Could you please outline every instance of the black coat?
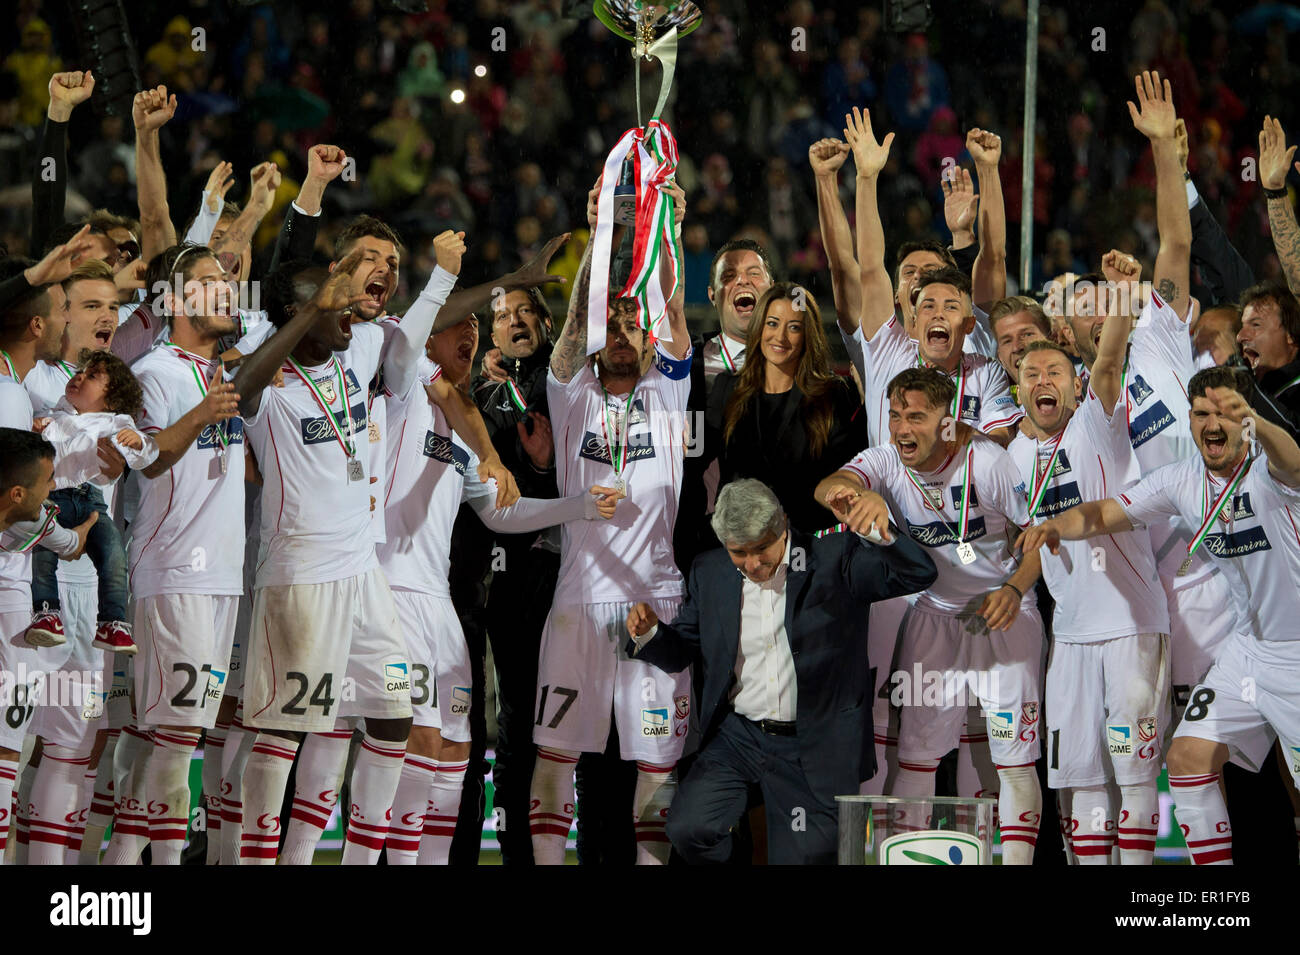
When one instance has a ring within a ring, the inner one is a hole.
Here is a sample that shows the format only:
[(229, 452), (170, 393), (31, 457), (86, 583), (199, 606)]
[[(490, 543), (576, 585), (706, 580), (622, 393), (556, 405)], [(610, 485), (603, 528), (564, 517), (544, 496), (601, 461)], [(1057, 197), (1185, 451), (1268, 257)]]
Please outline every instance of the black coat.
[[(811, 790), (829, 803), (835, 795), (856, 794), (860, 781), (872, 777), (874, 768), (870, 663), (867, 657), (868, 608), (871, 603), (924, 590), (936, 579), (936, 568), (922, 547), (891, 528), (895, 543), (885, 548), (865, 542), (852, 533), (833, 533), (817, 539), (793, 530), (790, 567), (786, 579), (785, 625), (796, 670), (797, 704), (796, 720), (801, 763)], [(687, 595), (675, 620), (661, 623), (656, 633), (638, 653), (630, 639), (626, 651), (669, 673), (679, 672), (698, 662), (694, 687), (705, 748), (727, 714), (739, 646), (743, 578), (724, 549), (701, 554), (690, 571)]]
[[(797, 386), (784, 395), (755, 395), (728, 442), (723, 441), (726, 404), (737, 386), (737, 376), (723, 371), (715, 379), (709, 394), (705, 448), (706, 456), (717, 455), (720, 463), (720, 487), (740, 478), (757, 478), (774, 490), (793, 526), (809, 533), (837, 523), (832, 514), (813, 499), (817, 483), (843, 466), (869, 444), (866, 417), (859, 397), (851, 381), (839, 377), (831, 389), (834, 414), (829, 440), (818, 456), (812, 455), (801, 409), (802, 395)], [(759, 410), (766, 405), (768, 414)]]

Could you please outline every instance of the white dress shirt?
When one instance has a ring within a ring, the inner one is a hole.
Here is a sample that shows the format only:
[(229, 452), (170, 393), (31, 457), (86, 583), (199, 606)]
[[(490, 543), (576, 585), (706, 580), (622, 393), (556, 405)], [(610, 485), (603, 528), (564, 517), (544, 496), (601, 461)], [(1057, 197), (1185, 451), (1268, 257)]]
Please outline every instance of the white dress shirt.
[[(731, 371), (737, 375), (744, 366), (746, 342), (738, 342), (723, 333), (708, 340), (703, 347), (703, 363), (707, 385), (711, 385), (717, 374), (724, 371)], [(733, 367), (728, 368), (723, 355), (724, 339), (727, 353)]]
[(734, 669), (736, 681), (729, 696), (737, 714), (754, 721), (763, 720), (794, 721), (796, 716), (797, 684), (795, 668), (785, 624), (786, 608), (786, 589), (791, 547), (788, 533), (783, 559), (769, 580), (757, 584), (745, 576), (742, 587), (741, 620), (738, 651)]

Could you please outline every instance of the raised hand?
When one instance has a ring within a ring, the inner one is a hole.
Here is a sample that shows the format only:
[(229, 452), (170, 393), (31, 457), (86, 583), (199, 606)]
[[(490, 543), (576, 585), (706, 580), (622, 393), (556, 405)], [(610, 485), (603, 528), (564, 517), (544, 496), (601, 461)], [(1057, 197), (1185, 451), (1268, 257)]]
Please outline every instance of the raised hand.
[(548, 417), (537, 412), (530, 412), (529, 417), (533, 423), (533, 432), (529, 435), (526, 422), (517, 422), (517, 430), (522, 447), (535, 467), (544, 470), (551, 468), (554, 461), (554, 450), (552, 429)]
[(312, 147), (308, 152), (308, 177), (316, 179), (326, 183), (333, 181), (341, 174), (345, 166), (347, 158), (346, 153), (339, 147), (326, 144), (319, 144)]
[(48, 118), (61, 122), (66, 122), (75, 107), (89, 99), (95, 87), (95, 81), (91, 70), (60, 72), (52, 75), (48, 85), (50, 100), (47, 112)]
[(685, 217), (686, 209), (686, 192), (674, 179), (668, 181), (661, 187), (661, 191), (668, 192), (674, 198), (674, 225), (679, 230)]
[(1141, 275), (1141, 263), (1134, 256), (1112, 249), (1103, 256), (1101, 268), (1104, 276), (1108, 282), (1118, 285), (1137, 281)]
[(359, 245), (343, 259), (337, 265), (312, 298), (313, 305), (322, 312), (342, 311), (358, 303), (367, 297), (364, 288), (360, 287), (356, 271), (366, 255), (364, 251)]
[(854, 107), (852, 113), (845, 116), (846, 127), (844, 131), (845, 138), (852, 149), (860, 178), (877, 176), (887, 163), (890, 147), (895, 136), (891, 131), (881, 141), (877, 141), (872, 128), (869, 110), (864, 110)]
[(976, 165), (996, 166), (1000, 160), (1002, 149), (1002, 141), (998, 135), (989, 131), (974, 128), (967, 132), (966, 147)]
[(589, 492), (596, 498), (597, 513), (601, 519), (608, 520), (612, 518), (616, 511), (618, 501), (623, 499), (624, 495), (612, 488), (597, 485), (589, 488)]
[(892, 540), (889, 530), (890, 513), (887, 504), (881, 496), (875, 492), (856, 490), (847, 486), (836, 486), (827, 493), (825, 503), (855, 534), (868, 535), (874, 528), (885, 543)]
[(462, 258), (466, 250), (465, 233), (447, 230), (434, 238), (434, 249), (437, 265), (452, 275), (458, 275), (461, 267)]
[(831, 138), (824, 138), (812, 144), (808, 151), (809, 163), (816, 177), (834, 176), (843, 164), (852, 150), (850, 146), (842, 140)]
[(1206, 388), (1205, 397), (1213, 403), (1218, 413), (1240, 426), (1246, 419), (1255, 417), (1255, 412), (1240, 393), (1232, 388)]
[(239, 395), (235, 392), (233, 384), (223, 380), (224, 364), (218, 360), (208, 383), (208, 393), (200, 404), (200, 418), (205, 425), (215, 425), (239, 414)]
[(568, 280), (563, 276), (548, 273), (549, 264), (554, 255), (570, 239), (571, 233), (566, 232), (547, 241), (535, 256), (511, 274), (511, 284), (517, 287), (539, 286), (552, 282), (564, 283)]
[(594, 233), (597, 226), (599, 203), (599, 196), (603, 181), (603, 172), (589, 192), (586, 212), (589, 229)]
[(145, 90), (137, 93), (133, 101), (132, 116), (137, 133), (144, 132), (155, 132), (171, 119), (177, 109), (177, 99), (173, 93), (169, 98), (166, 86), (160, 86), (153, 90)]
[(1175, 130), (1179, 161), (1185, 175), (1188, 170), (1188, 162), (1190, 151), (1189, 136), (1187, 130), (1185, 121), (1181, 118), (1176, 121)]
[(274, 201), (274, 196), (282, 181), (282, 176), (275, 163), (269, 162), (262, 162), (252, 169), (250, 175), (250, 191), (247, 205), (261, 211), (263, 215), (270, 211)]
[(1266, 115), (1259, 137), (1259, 170), (1260, 184), (1263, 188), (1273, 190), (1285, 188), (1285, 182), (1296, 146), (1287, 147), (1285, 134), (1279, 121), (1275, 118)]
[(214, 168), (210, 174), (204, 188), (207, 208), (210, 213), (215, 213), (219, 212), (219, 206), (234, 183), (233, 170), (233, 164), (222, 160)]
[(1171, 86), (1167, 79), (1162, 81), (1157, 72), (1145, 71), (1135, 78), (1137, 106), (1130, 100), (1127, 105), (1135, 128), (1149, 139), (1174, 139), (1176, 135), (1176, 113), (1173, 102)]
[(944, 214), (946, 223), (951, 233), (955, 236), (959, 233), (973, 233), (977, 218), (979, 197), (977, 193), (969, 171), (960, 167), (951, 167), (951, 173), (946, 173), (940, 178), (944, 196)]
[(636, 603), (629, 612), (626, 624), (629, 634), (633, 637), (641, 637), (659, 622), (657, 616), (648, 603)]
[(93, 247), (93, 242), (88, 238), (90, 226), (86, 224), (67, 242), (53, 248), (38, 262), (24, 271), (24, 276), (33, 287), (60, 282), (67, 278), (80, 262), (80, 257)]

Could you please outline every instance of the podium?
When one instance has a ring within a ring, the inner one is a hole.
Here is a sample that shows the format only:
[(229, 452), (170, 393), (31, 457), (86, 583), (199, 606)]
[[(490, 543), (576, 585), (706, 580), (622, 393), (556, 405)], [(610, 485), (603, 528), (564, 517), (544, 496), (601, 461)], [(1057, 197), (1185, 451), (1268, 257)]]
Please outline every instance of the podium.
[(838, 864), (846, 865), (993, 865), (992, 841), (995, 799), (980, 797), (902, 797), (853, 795), (836, 797), (839, 813)]

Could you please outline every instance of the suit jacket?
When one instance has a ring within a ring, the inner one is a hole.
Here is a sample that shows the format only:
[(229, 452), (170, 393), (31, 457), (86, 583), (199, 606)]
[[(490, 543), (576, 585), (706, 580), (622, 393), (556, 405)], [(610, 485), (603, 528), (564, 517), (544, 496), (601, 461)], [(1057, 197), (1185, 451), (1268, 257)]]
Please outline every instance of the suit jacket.
[[(874, 774), (874, 752), (871, 731), (872, 685), (867, 650), (868, 607), (871, 603), (924, 590), (936, 579), (936, 568), (924, 549), (904, 535), (893, 532), (894, 544), (885, 548), (869, 543), (850, 533), (835, 533), (816, 539), (792, 529), (791, 562), (786, 581), (785, 625), (796, 672), (797, 700), (796, 718), (801, 763), (811, 790), (828, 803), (835, 795), (856, 794), (860, 781)], [(703, 553), (692, 566), (686, 598), (674, 622), (660, 622), (657, 633), (638, 652), (630, 639), (627, 652), (673, 674), (699, 662), (694, 685), (703, 743), (706, 747), (731, 709), (728, 699), (739, 649), (743, 577), (723, 549)]]

